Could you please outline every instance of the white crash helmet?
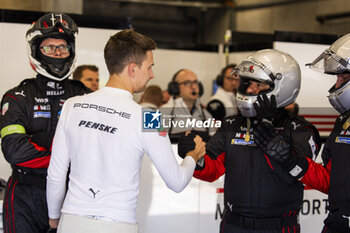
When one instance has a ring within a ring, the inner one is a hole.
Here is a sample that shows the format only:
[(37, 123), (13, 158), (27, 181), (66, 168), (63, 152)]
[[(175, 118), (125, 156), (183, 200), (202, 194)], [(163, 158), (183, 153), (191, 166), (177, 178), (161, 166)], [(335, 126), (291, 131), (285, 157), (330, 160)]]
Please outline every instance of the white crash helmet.
[[(334, 75), (344, 73), (350, 73), (350, 60), (349, 62), (350, 54), (350, 33), (337, 40), (327, 49), (318, 57), (310, 64), (310, 68), (323, 72), (327, 74)], [(341, 86), (336, 89), (334, 84), (329, 90), (329, 94), (328, 99), (332, 106), (341, 114), (345, 112), (350, 109), (350, 81), (344, 82)]]
[(243, 116), (248, 117), (252, 117), (256, 116), (256, 112), (252, 103), (257, 103), (257, 95), (246, 94), (246, 91), (249, 85), (249, 81), (254, 81), (269, 84), (271, 88), (258, 94), (266, 94), (269, 98), (274, 94), (276, 98), (277, 107), (284, 107), (294, 102), (299, 93), (301, 81), (301, 73), (299, 65), (295, 59), (291, 55), (274, 49), (264, 49), (266, 50), (261, 50), (253, 54), (239, 64), (237, 68), (237, 71), (241, 81), (238, 90), (236, 98), (238, 107)]
[[(26, 33), (27, 51), (31, 66), (38, 73), (46, 77), (57, 81), (61, 81), (69, 77), (69, 76), (73, 71), (76, 60), (75, 43), (75, 37), (78, 32), (77, 24), (67, 15), (63, 13), (48, 13), (43, 16), (33, 23)], [(39, 47), (42, 41), (48, 38), (54, 38), (66, 40), (70, 50), (70, 57), (62, 59), (48, 57), (41, 54)]]

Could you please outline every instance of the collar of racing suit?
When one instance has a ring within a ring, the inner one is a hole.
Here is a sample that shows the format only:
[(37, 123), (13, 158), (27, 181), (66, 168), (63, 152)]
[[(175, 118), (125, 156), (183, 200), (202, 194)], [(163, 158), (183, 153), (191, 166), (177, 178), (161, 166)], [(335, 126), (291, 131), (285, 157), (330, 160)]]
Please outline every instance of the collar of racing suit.
[[(290, 111), (283, 108), (278, 108), (277, 112), (275, 116), (272, 120), (272, 125), (275, 127), (284, 127), (286, 124), (286, 122), (289, 122), (291, 118), (292, 119), (297, 117), (297, 115), (296, 114)], [(255, 123), (252, 124), (256, 125), (259, 122), (256, 117), (251, 118), (251, 121)], [(243, 124), (247, 125), (247, 117), (243, 117), (244, 121), (243, 120)]]
[(68, 79), (67, 79), (60, 81), (55, 81), (44, 76), (38, 73), (37, 78), (39, 86), (40, 89), (45, 92), (47, 96), (59, 96), (64, 95)]

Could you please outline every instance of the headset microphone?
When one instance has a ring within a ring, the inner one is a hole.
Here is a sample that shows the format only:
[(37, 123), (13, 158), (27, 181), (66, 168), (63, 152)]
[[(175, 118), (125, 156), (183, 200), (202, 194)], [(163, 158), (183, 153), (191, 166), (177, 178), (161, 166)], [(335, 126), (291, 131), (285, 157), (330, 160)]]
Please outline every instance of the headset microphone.
[(194, 96), (198, 94), (197, 92), (193, 91), (191, 94)]

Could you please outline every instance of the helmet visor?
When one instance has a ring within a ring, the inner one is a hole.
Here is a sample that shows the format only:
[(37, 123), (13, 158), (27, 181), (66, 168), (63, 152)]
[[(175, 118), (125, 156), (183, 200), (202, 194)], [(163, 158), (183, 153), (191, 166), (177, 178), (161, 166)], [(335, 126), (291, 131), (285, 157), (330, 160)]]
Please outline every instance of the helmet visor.
[(242, 78), (246, 78), (251, 80), (271, 85), (273, 84), (276, 77), (264, 64), (252, 58), (243, 61), (236, 67), (235, 72), (239, 73), (238, 74), (238, 77)]
[(73, 20), (67, 15), (62, 13), (50, 13), (43, 16), (37, 20), (31, 29), (26, 33), (28, 34), (31, 32), (38, 30), (41, 31), (42, 34), (46, 34), (52, 32), (58, 31), (59, 32), (64, 32), (70, 34), (74, 34), (78, 32), (78, 30), (77, 26)]
[(309, 64), (305, 64), (308, 66), (312, 69), (316, 71), (324, 73), (333, 75), (336, 74), (344, 73), (348, 73), (350, 72), (347, 68), (348, 64), (348, 62), (340, 56), (329, 49), (327, 49), (320, 55), (311, 63)]

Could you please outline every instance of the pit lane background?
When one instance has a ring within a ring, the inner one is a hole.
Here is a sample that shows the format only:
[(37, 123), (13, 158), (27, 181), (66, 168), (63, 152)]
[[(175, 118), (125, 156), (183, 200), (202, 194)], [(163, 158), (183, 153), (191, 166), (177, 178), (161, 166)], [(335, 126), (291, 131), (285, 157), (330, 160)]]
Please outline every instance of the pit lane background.
[[(167, 189), (148, 157), (145, 156), (140, 177), (141, 181), (138, 209), (138, 216), (140, 227), (140, 233), (176, 232), (191, 233), (207, 233), (217, 232), (223, 209), (223, 177), (213, 183), (204, 182), (193, 179), (187, 188), (182, 193), (177, 194)], [(205, 105), (211, 94), (212, 82), (225, 64), (225, 56), (219, 46), (219, 52), (211, 52), (163, 49), (157, 49), (154, 53), (155, 65), (154, 69), (155, 77), (150, 83), (159, 85), (164, 89), (174, 73), (181, 68), (188, 68), (193, 70), (204, 84), (205, 93), (201, 100)], [(35, 73), (29, 66), (26, 49), (25, 33), (30, 24), (10, 23), (0, 23), (0, 62), (1, 78), (0, 93), (1, 97), (9, 89), (19, 84), (23, 79), (34, 77)], [(300, 94), (297, 100), (301, 108), (305, 107), (310, 108), (331, 109), (326, 97), (328, 88), (335, 82), (335, 78), (331, 78), (306, 69), (303, 64), (310, 62), (320, 54), (329, 45), (283, 42), (275, 42), (273, 47), (287, 52), (294, 56), (300, 64), (303, 76)], [(77, 39), (77, 65), (84, 64), (96, 64), (100, 69), (101, 88), (108, 81), (108, 73), (104, 63), (103, 54), (103, 49), (109, 37), (117, 32), (116, 30), (80, 27)], [(323, 220), (326, 215), (325, 209), (327, 196), (315, 190), (305, 190), (305, 198), (300, 220), (303, 232), (320, 232)], [(0, 153), (0, 178), (7, 179), (11, 170), (8, 164)], [(238, 63), (254, 51), (229, 53), (230, 62)], [(140, 95), (136, 95), (134, 99), (138, 99)], [(176, 153), (176, 145), (173, 149)]]

